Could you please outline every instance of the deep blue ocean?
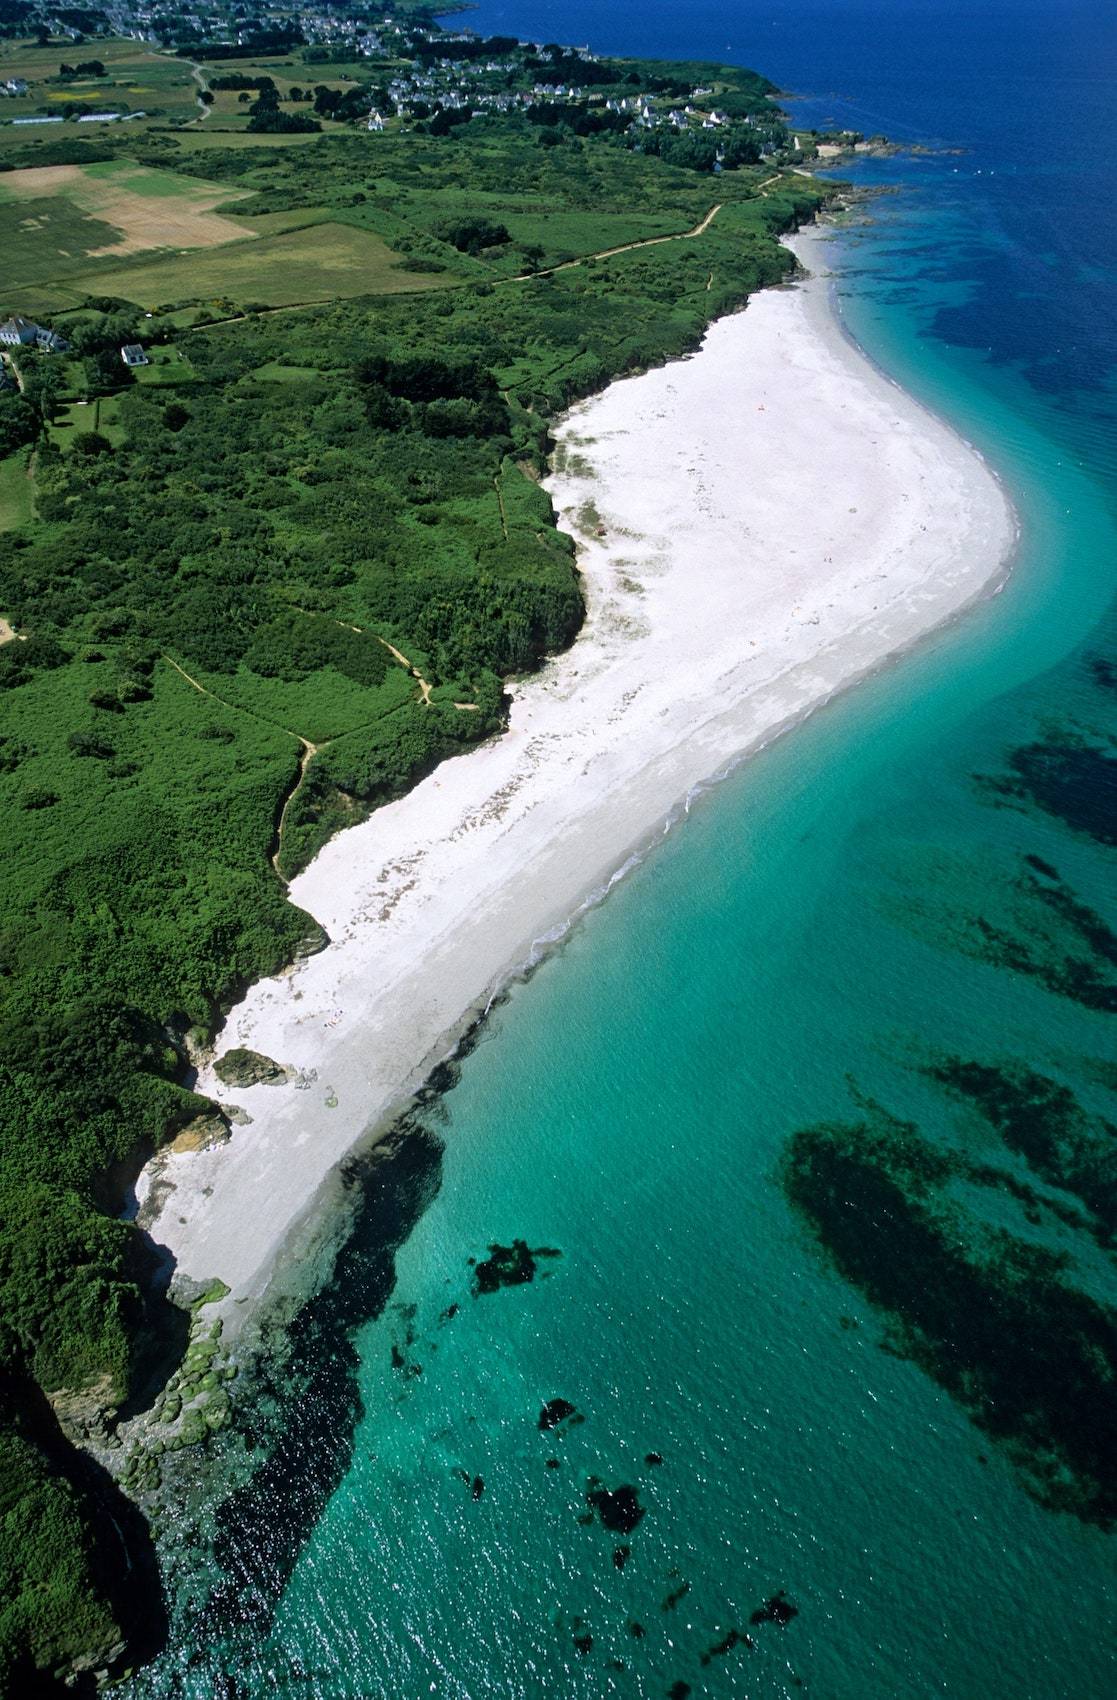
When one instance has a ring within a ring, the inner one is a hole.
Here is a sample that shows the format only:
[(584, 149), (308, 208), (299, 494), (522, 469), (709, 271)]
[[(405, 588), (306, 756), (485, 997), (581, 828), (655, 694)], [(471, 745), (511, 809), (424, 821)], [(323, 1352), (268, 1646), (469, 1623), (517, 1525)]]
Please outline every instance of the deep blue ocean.
[[(750, 63), (795, 97), (798, 118), (882, 132), (918, 151), (856, 164), (855, 181), (884, 190), (830, 244), (845, 323), (874, 359), (972, 439), (1005, 481), (1022, 519), (1021, 551), (1005, 591), (768, 749), (720, 786), (490, 1018), (470, 1053), (405, 1127), (391, 1161), (351, 1166), (346, 1236), (320, 1289), (271, 1343), (255, 1404), (210, 1467), (209, 1508), (169, 1543), (172, 1644), (129, 1695), (483, 1700), (541, 1696), (816, 1696), (818, 1700), (1109, 1700), (1117, 1691), (1112, 1473), (1117, 1284), (1111, 1223), (1117, 1188), (1117, 503), (1117, 7), (1066, 0), (722, 0), (494, 1), (469, 15), (470, 27), (629, 53)], [(538, 1253), (534, 1281), (474, 1297), (478, 1260), (520, 1238)], [(810, 1149), (830, 1163), (822, 1217), (788, 1191), (789, 1159)], [(853, 1232), (861, 1273), (829, 1255)]]

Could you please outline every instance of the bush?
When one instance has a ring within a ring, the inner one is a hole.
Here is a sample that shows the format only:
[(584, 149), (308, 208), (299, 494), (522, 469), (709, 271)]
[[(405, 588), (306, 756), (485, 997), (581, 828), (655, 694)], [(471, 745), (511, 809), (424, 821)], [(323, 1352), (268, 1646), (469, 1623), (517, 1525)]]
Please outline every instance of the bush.
[(102, 759), (112, 759), (116, 753), (115, 748), (101, 735), (92, 731), (77, 731), (70, 734), (67, 740), (67, 748), (76, 756)]
[(506, 226), (483, 217), (474, 216), (446, 220), (435, 226), (435, 234), (461, 252), (474, 256), (479, 255), (484, 249), (509, 243), (511, 238)]

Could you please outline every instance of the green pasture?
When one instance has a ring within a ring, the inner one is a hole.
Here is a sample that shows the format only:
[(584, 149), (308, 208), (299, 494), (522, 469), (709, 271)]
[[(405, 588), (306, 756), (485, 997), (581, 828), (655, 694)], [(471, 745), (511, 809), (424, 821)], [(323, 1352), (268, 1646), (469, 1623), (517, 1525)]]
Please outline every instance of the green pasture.
[(118, 234), (103, 221), (76, 206), (67, 196), (52, 195), (34, 199), (14, 196), (6, 190), (0, 174), (0, 214), (4, 227), (4, 249), (3, 270), (5, 299), (31, 285), (49, 287), (58, 280), (68, 280), (90, 267), (90, 252), (112, 245)]
[[(119, 159), (60, 169), (48, 192), (27, 192), (27, 180), (18, 174), (0, 175), (0, 216), (5, 221), (3, 275), (5, 303), (32, 312), (41, 301), (45, 310), (73, 305), (84, 291), (78, 280), (91, 270), (114, 262), (111, 250), (124, 242), (126, 234), (113, 219), (114, 210), (124, 205), (129, 211), (117, 214), (121, 222), (142, 223), (144, 203), (150, 203), (153, 232), (158, 233), (160, 217), (174, 219), (175, 211), (196, 208), (203, 219), (216, 198), (234, 202), (241, 191), (229, 186)], [(117, 258), (116, 266), (150, 263), (150, 253)], [(168, 227), (168, 244), (184, 227), (180, 218)], [(205, 226), (199, 225), (199, 235), (205, 238)]]
[(399, 270), (399, 257), (376, 235), (336, 223), (326, 223), (245, 243), (236, 243), (123, 267), (87, 271), (81, 280), (87, 293), (119, 296), (148, 308), (185, 299), (221, 296), (271, 307), (375, 294), (391, 294), (443, 287), (449, 279)]
[(324, 124), (322, 133), (313, 132), (269, 134), (250, 133), (243, 129), (221, 128), (208, 121), (175, 133), (175, 140), (178, 147), (186, 156), (229, 148), (263, 150), (279, 148), (284, 150), (310, 145), (320, 145), (331, 128), (336, 133), (346, 127)]

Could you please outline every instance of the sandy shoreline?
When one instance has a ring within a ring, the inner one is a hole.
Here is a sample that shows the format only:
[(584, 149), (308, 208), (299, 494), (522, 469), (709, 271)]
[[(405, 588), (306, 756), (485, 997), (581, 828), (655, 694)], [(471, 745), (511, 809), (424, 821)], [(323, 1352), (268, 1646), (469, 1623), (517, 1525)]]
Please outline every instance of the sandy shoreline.
[(701, 783), (963, 608), (1002, 575), (1015, 539), (1014, 515), (998, 483), (976, 452), (868, 362), (845, 335), (830, 304), (817, 232), (792, 244), (818, 275), (802, 286), (758, 293), (744, 312), (713, 324), (698, 356), (618, 383), (573, 411), (555, 431), (560, 447), (548, 485), (565, 529), (576, 533), (589, 614), (575, 646), (515, 689), (509, 731), (488, 745), (446, 763), (406, 797), (333, 840), (291, 887), (292, 899), (322, 922), (332, 942), (322, 954), (254, 987), (229, 1016), (216, 1050), (245, 1044), (305, 1074), (297, 1085), (225, 1089), (207, 1072), (198, 1088), (252, 1116), (227, 1145), (202, 1153), (160, 1156), (140, 1180), (141, 1201), (156, 1171), (167, 1190), (149, 1230), (188, 1277), (220, 1276), (240, 1299), (263, 1292), (278, 1253), (331, 1171), (365, 1131), (401, 1105), (500, 983), (532, 957)]

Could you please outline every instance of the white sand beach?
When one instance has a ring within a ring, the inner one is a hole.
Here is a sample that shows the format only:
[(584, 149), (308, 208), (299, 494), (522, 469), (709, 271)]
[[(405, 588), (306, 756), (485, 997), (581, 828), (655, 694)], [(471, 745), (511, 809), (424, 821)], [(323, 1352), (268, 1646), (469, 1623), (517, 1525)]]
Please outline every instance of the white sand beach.
[(313, 1077), (309, 1083), (227, 1090), (207, 1070), (199, 1088), (251, 1115), (226, 1144), (204, 1152), (160, 1156), (140, 1180), (141, 1199), (157, 1169), (164, 1195), (150, 1230), (189, 1277), (222, 1277), (237, 1300), (263, 1292), (285, 1241), (331, 1170), (364, 1133), (403, 1103), (491, 994), (662, 828), (689, 791), (963, 608), (1002, 577), (1014, 544), (1014, 516), (1000, 486), (977, 453), (870, 364), (844, 335), (827, 296), (823, 236), (814, 232), (792, 244), (817, 275), (805, 284), (758, 293), (743, 312), (715, 323), (697, 356), (615, 384), (564, 419), (550, 489), (564, 527), (577, 533), (588, 615), (575, 646), (514, 688), (510, 725), (498, 740), (444, 764), (408, 796), (333, 840), (291, 887), (291, 898), (321, 922), (333, 942), (320, 954), (254, 987), (229, 1016), (216, 1050), (245, 1045)]

